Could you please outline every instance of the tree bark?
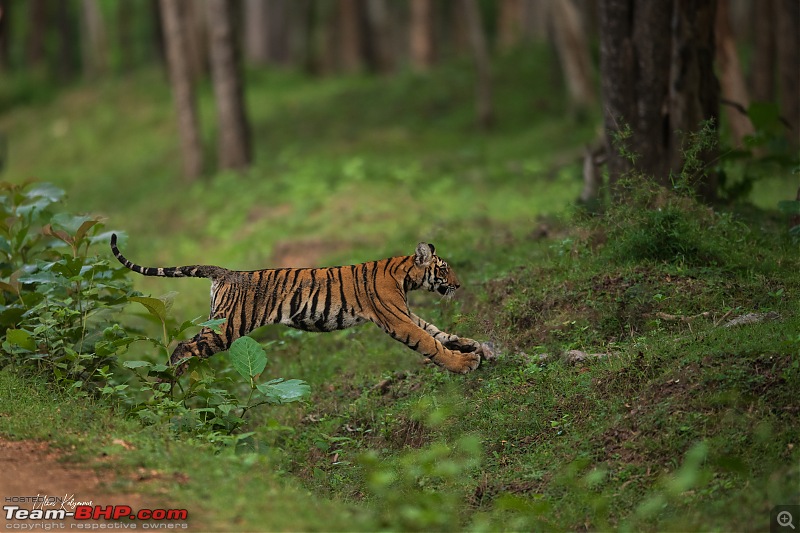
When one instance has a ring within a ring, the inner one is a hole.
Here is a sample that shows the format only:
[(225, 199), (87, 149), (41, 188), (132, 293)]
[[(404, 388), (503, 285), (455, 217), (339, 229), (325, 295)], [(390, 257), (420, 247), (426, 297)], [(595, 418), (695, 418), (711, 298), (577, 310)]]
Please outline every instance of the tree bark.
[(97, 77), (107, 71), (107, 57), (108, 41), (105, 23), (97, 0), (82, 0), (81, 5), (83, 65), (84, 73), (90, 77)]
[(44, 0), (29, 0), (27, 5), (28, 11), (28, 24), (25, 48), (25, 53), (27, 64), (34, 67), (41, 65), (45, 60), (45, 39), (48, 20), (47, 6)]
[(269, 32), (270, 27), (269, 6), (268, 2), (261, 0), (245, 0), (244, 6), (245, 14), (245, 35), (244, 42), (245, 56), (248, 61), (254, 65), (261, 66), (269, 65), (270, 59)]
[(367, 0), (365, 4), (366, 14), (369, 31), (369, 41), (373, 59), (375, 70), (382, 74), (389, 74), (395, 69), (395, 60), (393, 43), (394, 39), (393, 34), (393, 30), (390, 18), (389, 7), (386, 0)]
[(240, 170), (249, 166), (251, 159), (251, 148), (248, 122), (246, 116), (243, 93), (242, 75), (237, 61), (230, 12), (231, 7), (228, 0), (206, 0), (210, 25), (210, 60), (218, 122), (218, 159), (220, 168)]
[(577, 116), (584, 115), (595, 103), (595, 94), (589, 46), (579, 11), (574, 4), (573, 0), (557, 0), (550, 3), (549, 18), (552, 22), (555, 43), (566, 85)]
[(730, 21), (730, 0), (719, 0), (716, 19), (716, 60), (720, 78), (721, 97), (726, 101), (726, 114), (734, 145), (738, 148), (744, 148), (744, 137), (754, 135), (754, 126), (745, 111), (749, 108), (750, 102), (742, 70)]
[(10, 66), (10, 56), (9, 52), (10, 36), (10, 19), (9, 0), (0, 0), (0, 71), (8, 70)]
[(523, 35), (523, 23), (525, 19), (525, 7), (524, 0), (501, 0), (498, 5), (497, 36), (497, 40), (498, 48), (502, 51), (509, 51), (516, 47), (521, 43)]
[(461, 7), (465, 16), (472, 53), (476, 69), (476, 108), (478, 125), (485, 130), (490, 128), (494, 121), (494, 113), (492, 97), (491, 68), (484, 30), (477, 0), (461, 0)]
[(797, 0), (778, 0), (777, 32), (778, 74), (778, 85), (781, 114), (789, 124), (788, 137), (794, 147), (800, 146), (800, 4)]
[(182, 10), (186, 32), (186, 41), (187, 57), (192, 80), (196, 83), (204, 79), (209, 71), (209, 62), (208, 25), (206, 0), (183, 0)]
[(338, 22), (339, 26), (339, 49), (340, 53), (339, 57), (341, 69), (345, 72), (350, 73), (355, 73), (360, 71), (363, 66), (363, 56), (362, 52), (363, 36), (362, 32), (363, 28), (360, 19), (360, 2), (357, 0), (339, 0)]
[(160, 0), (161, 18), (163, 25), (169, 72), (171, 81), (180, 137), (184, 179), (191, 181), (200, 176), (203, 170), (203, 156), (193, 83), (189, 64), (186, 37), (187, 30), (182, 15), (183, 2), (179, 0)]
[[(671, 173), (680, 172), (683, 162), (682, 135), (699, 130), (701, 121), (717, 118), (717, 86), (713, 71), (715, 0), (600, 0), (599, 7), (601, 35), (600, 51), (607, 157), (612, 191), (619, 195), (618, 180), (634, 171), (665, 186), (671, 185)], [(711, 175), (697, 186), (698, 193), (708, 200), (712, 199), (716, 186), (715, 176)], [(629, 126), (633, 135), (623, 141), (628, 154), (636, 154), (635, 159), (620, 153), (614, 139)], [(703, 154), (703, 158), (710, 158), (713, 154)]]
[(753, 15), (753, 56), (750, 74), (750, 86), (753, 99), (760, 102), (774, 102), (775, 94), (776, 51), (775, 44), (775, 0), (761, 0), (755, 8)]
[(410, 0), (410, 22), (409, 26), (410, 34), (410, 62), (412, 69), (418, 72), (426, 72), (433, 66), (435, 59), (433, 4), (432, 0)]

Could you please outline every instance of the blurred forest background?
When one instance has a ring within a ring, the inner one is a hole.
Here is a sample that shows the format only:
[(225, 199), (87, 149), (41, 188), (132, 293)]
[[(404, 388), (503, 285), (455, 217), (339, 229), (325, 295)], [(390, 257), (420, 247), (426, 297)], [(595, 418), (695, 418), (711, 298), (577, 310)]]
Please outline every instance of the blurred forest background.
[[(800, 311), (800, 166), (800, 1), (781, 0), (0, 0), (0, 435), (49, 442), (75, 460), (102, 465), (116, 487), (187, 506), (198, 529), (460, 531), (535, 530), (763, 530), (775, 505), (800, 502)], [(409, 253), (425, 239), (456, 269), (463, 285), (452, 300), (410, 294), (411, 307), (446, 331), (494, 343), (499, 359), (461, 377), (420, 365), (418, 355), (369, 326), (320, 336), (271, 326), (251, 335), (266, 347), (270, 363), (261, 377), (236, 375), (229, 353), (197, 365), (177, 388), (162, 387), (170, 348), (197, 330), (208, 311), (208, 281), (143, 278), (118, 267), (107, 249), (110, 231), (118, 232), (124, 255), (145, 266), (215, 264), (235, 269), (348, 264)], [(310, 384), (310, 395), (293, 405), (251, 405), (258, 381), (280, 375)]]

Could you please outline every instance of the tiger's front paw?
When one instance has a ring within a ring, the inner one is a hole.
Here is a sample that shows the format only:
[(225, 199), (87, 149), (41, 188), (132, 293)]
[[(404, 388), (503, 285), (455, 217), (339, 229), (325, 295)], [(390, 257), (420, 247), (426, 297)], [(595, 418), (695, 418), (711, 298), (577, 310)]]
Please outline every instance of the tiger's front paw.
[(478, 368), (481, 359), (479, 354), (473, 353), (468, 353), (454, 352), (454, 358), (443, 365), (448, 370), (455, 373), (465, 374)]

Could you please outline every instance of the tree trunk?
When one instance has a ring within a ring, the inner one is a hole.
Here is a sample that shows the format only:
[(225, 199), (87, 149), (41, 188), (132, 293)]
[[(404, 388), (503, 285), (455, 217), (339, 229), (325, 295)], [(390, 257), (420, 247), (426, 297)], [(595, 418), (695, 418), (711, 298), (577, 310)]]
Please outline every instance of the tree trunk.
[(800, 2), (796, 0), (778, 0), (777, 26), (778, 84), (781, 114), (789, 124), (789, 138), (792, 145), (796, 147), (800, 146)]
[(132, 34), (132, 29), (134, 13), (133, 4), (129, 2), (120, 2), (117, 6), (117, 21), (119, 54), (119, 63), (118, 67), (121, 72), (129, 72), (132, 68), (135, 61), (133, 56), (134, 44), (134, 40)]
[[(599, 7), (601, 35), (600, 51), (608, 165), (611, 185), (616, 195), (622, 191), (616, 186), (619, 179), (634, 170), (665, 186), (671, 185), (671, 173), (680, 172), (683, 163), (681, 131), (685, 134), (699, 130), (701, 121), (717, 118), (717, 86), (713, 71), (714, 46), (713, 37), (716, 0), (666, 0), (655, 2), (647, 0), (600, 0)], [(712, 175), (697, 185), (698, 193), (706, 199), (711, 200), (717, 184)], [(630, 137), (624, 140), (626, 155), (620, 153), (614, 139), (628, 127), (632, 130)], [(702, 158), (710, 158), (712, 154), (702, 154)], [(635, 154), (635, 162), (630, 158), (628, 154)]]
[(218, 157), (220, 169), (244, 169), (251, 163), (251, 150), (249, 130), (244, 103), (242, 77), (237, 60), (231, 21), (229, 0), (207, 0), (208, 20), (212, 22), (210, 26), (210, 59), (218, 122)]
[(245, 35), (244, 42), (245, 56), (248, 62), (258, 66), (265, 66), (269, 64), (270, 60), (269, 31), (270, 27), (269, 6), (268, 2), (261, 0), (245, 0), (244, 6), (245, 14)]
[(497, 38), (498, 48), (502, 51), (509, 51), (521, 44), (523, 33), (523, 23), (525, 19), (525, 5), (524, 0), (501, 0), (498, 5)]
[(340, 67), (344, 72), (351, 73), (359, 72), (362, 67), (362, 27), (359, 20), (359, 4), (358, 0), (339, 0), (338, 5), (338, 25), (339, 63)]
[(566, 85), (577, 116), (581, 116), (588, 112), (595, 104), (595, 93), (589, 48), (579, 11), (571, 0), (557, 0), (550, 3), (549, 17), (552, 23), (555, 44)]
[(25, 51), (26, 61), (29, 66), (37, 67), (45, 62), (45, 44), (46, 30), (48, 23), (47, 5), (44, 0), (29, 0), (27, 4), (28, 12), (28, 24)]
[(750, 81), (751, 93), (755, 101), (764, 102), (773, 102), (775, 95), (775, 78), (776, 66), (775, 57), (776, 53), (775, 44), (775, 0), (761, 0), (755, 8), (753, 15), (753, 56), (750, 74)]
[(464, 14), (476, 69), (476, 104), (477, 120), (480, 127), (485, 130), (490, 128), (494, 121), (494, 114), (492, 98), (491, 69), (484, 30), (477, 0), (461, 0), (461, 5)]
[(90, 77), (97, 77), (107, 71), (107, 58), (108, 42), (105, 23), (97, 0), (82, 0), (81, 7), (82, 33), (83, 67), (84, 73)]
[(58, 61), (57, 74), (60, 81), (64, 82), (72, 79), (77, 76), (79, 69), (79, 59), (75, 44), (77, 40), (78, 27), (78, 23), (71, 8), (71, 3), (67, 2), (58, 2), (58, 6), (56, 15), (58, 28)]
[(744, 148), (744, 137), (754, 135), (754, 127), (745, 111), (749, 108), (750, 103), (739, 59), (735, 40), (730, 21), (730, 0), (719, 0), (716, 19), (716, 60), (720, 78), (721, 97), (725, 100), (727, 117), (734, 145), (738, 148)]
[(10, 19), (9, 0), (0, 0), (0, 71), (5, 71), (9, 69), (10, 65), (9, 45), (10, 43)]
[(203, 168), (203, 156), (193, 84), (189, 63), (186, 39), (187, 30), (185, 26), (182, 10), (184, 3), (180, 0), (160, 0), (161, 18), (163, 25), (168, 64), (180, 135), (184, 177), (189, 181), (201, 176)]
[(369, 42), (371, 46), (374, 66), (376, 71), (382, 74), (387, 74), (393, 72), (395, 65), (395, 61), (393, 43), (394, 41), (388, 3), (384, 0), (367, 0), (365, 4), (366, 14), (366, 18), (369, 30)]
[(433, 4), (432, 0), (410, 0), (410, 61), (412, 69), (418, 72), (426, 72), (433, 66), (435, 59)]
[(182, 0), (182, 10), (186, 32), (186, 45), (188, 62), (192, 79), (195, 83), (204, 79), (209, 72), (209, 55), (207, 9), (206, 0)]

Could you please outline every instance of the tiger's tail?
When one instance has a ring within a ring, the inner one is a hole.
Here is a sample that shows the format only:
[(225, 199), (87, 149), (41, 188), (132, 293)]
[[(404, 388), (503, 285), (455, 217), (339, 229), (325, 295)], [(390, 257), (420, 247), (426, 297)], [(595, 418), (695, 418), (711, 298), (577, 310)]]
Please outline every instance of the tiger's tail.
[(147, 276), (172, 277), (184, 277), (207, 278), (215, 279), (221, 277), (230, 271), (221, 267), (209, 265), (198, 265), (174, 267), (146, 267), (138, 265), (130, 261), (122, 254), (117, 246), (117, 238), (116, 234), (112, 234), (110, 243), (112, 252), (119, 262), (129, 269), (140, 274)]

